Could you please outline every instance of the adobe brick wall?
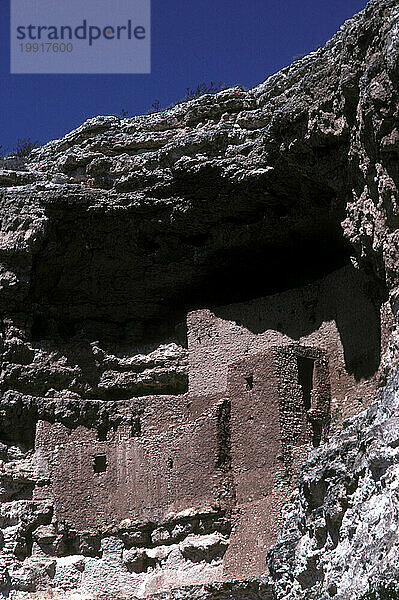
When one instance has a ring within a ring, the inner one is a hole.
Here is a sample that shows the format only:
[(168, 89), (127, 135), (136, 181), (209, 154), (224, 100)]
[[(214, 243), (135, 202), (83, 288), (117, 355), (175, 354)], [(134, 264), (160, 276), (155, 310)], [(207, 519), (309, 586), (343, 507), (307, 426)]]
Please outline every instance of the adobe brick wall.
[[(229, 547), (223, 561), (223, 571), (226, 577), (260, 576), (265, 570), (267, 551), (276, 539), (280, 523), (281, 510), (295, 487), (299, 465), (312, 443), (320, 443), (320, 438), (314, 439), (314, 425), (318, 423), (326, 436), (329, 415), (330, 393), (328, 363), (325, 351), (293, 344), (285, 347), (274, 347), (265, 352), (243, 359), (229, 368), (227, 396), (231, 407), (230, 431), (231, 445), (231, 467), (233, 476), (236, 502), (233, 517), (233, 527)], [(305, 358), (312, 362), (310, 403), (307, 408), (298, 368), (298, 361)]]
[[(189, 423), (170, 423), (168, 428), (163, 418), (163, 406), (160, 400), (158, 404), (159, 430), (146, 429), (146, 417), (150, 423), (155, 421), (155, 415), (145, 415), (142, 436), (130, 437), (129, 429), (121, 427), (105, 441), (99, 440), (96, 431), (81, 427), (71, 431), (59, 423), (53, 424), (41, 421), (37, 424), (36, 443), (37, 460), (40, 470), (48, 472), (51, 480), (50, 486), (36, 492), (37, 497), (53, 500), (57, 519), (65, 522), (78, 531), (98, 531), (116, 525), (125, 518), (140, 521), (162, 521), (174, 513), (189, 509), (200, 512), (219, 503), (223, 475), (216, 468), (218, 452), (217, 443), (218, 414), (216, 408)], [(94, 472), (94, 461), (96, 456), (106, 456), (106, 471), (99, 473)]]
[[(327, 422), (330, 396), (328, 365), (325, 352), (315, 348), (293, 344), (273, 348), (230, 365), (227, 392), (223, 399), (216, 398), (211, 409), (197, 415), (198, 405), (188, 397), (151, 397), (141, 418), (141, 435), (132, 436), (131, 427), (121, 426), (104, 440), (99, 438), (97, 430), (81, 427), (71, 430), (58, 423), (38, 422), (36, 434), (36, 456), (39, 469), (50, 478), (49, 486), (36, 490), (36, 498), (53, 501), (56, 520), (79, 532), (94, 534), (117, 528), (126, 519), (140, 523), (161, 523), (182, 512), (198, 514), (217, 509), (226, 510), (233, 528), (220, 575), (221, 580), (265, 573), (266, 552), (276, 538), (282, 505), (286, 502), (295, 484), (299, 465), (312, 442), (312, 422), (308, 417), (312, 412), (322, 423)], [(315, 366), (312, 378), (311, 405), (306, 409), (298, 376), (298, 357), (311, 357)], [(101, 472), (95, 472), (95, 458), (101, 462)]]
[(310, 285), (268, 297), (222, 307), (191, 312), (188, 316), (189, 375), (189, 393), (194, 396), (210, 397), (214, 394), (225, 394), (227, 387), (227, 376), (229, 365), (245, 357), (264, 351), (273, 346), (282, 346), (296, 342), (326, 350), (329, 362), (333, 420), (331, 430), (339, 428), (344, 419), (357, 413), (367, 407), (375, 395), (381, 355), (385, 348), (390, 321), (390, 315), (386, 304), (380, 307), (373, 301), (368, 282), (362, 274), (351, 267), (347, 266)]
[(366, 278), (350, 267), (346, 267), (308, 286), (269, 297), (210, 310), (200, 310), (188, 314), (189, 394), (169, 396), (146, 396), (136, 429), (121, 425), (104, 439), (97, 430), (80, 426), (71, 430), (58, 423), (39, 422), (36, 431), (36, 460), (39, 472), (48, 478), (48, 485), (35, 489), (35, 498), (53, 501), (56, 520), (79, 532), (103, 533), (118, 528), (125, 519), (142, 524), (151, 523), (154, 528), (178, 515), (216, 514), (215, 523), (221, 516), (227, 522), (222, 528), (228, 547), (216, 575), (222, 579), (262, 575), (266, 571), (266, 552), (275, 540), (280, 524), (281, 510), (295, 487), (298, 473), (309, 449), (323, 442), (345, 419), (366, 407), (375, 394), (381, 353), (385, 347), (390, 316), (386, 306), (380, 307), (372, 301)]

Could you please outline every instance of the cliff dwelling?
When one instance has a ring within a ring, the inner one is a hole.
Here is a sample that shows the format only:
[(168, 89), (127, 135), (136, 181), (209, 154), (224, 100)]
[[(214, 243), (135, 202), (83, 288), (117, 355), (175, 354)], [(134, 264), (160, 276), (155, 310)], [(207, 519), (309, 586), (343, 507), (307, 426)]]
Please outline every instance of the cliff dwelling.
[[(139, 597), (173, 587), (264, 575), (267, 551), (277, 538), (283, 507), (296, 487), (299, 470), (310, 449), (321, 445), (350, 418), (370, 404), (378, 386), (380, 357), (390, 329), (388, 305), (376, 303), (367, 278), (349, 264), (304, 286), (250, 300), (189, 311), (185, 325), (177, 325), (175, 338), (145, 354), (127, 353), (131, 324), (114, 326), (112, 330), (89, 320), (67, 327), (55, 319), (35, 318), (26, 336), (31, 348), (53, 358), (51, 368), (38, 376), (38, 385), (47, 386), (47, 404), (30, 417), (31, 429), (23, 433), (33, 449), (38, 481), (31, 493), (32, 500), (53, 506), (52, 520), (33, 535), (28, 551), (33, 558), (91, 556), (95, 577), (103, 577), (104, 561), (121, 560), (128, 572), (124, 581)], [(60, 420), (50, 406), (61, 399), (69, 408)], [(56, 392), (57, 380), (68, 381), (69, 391)], [(76, 399), (86, 394), (84, 405)], [(30, 411), (23, 407), (24, 420)], [(16, 325), (8, 322), (9, 332)], [(110, 538), (114, 545), (103, 545)]]
[[(45, 239), (36, 248), (28, 288), (22, 278), (4, 315), (2, 384), (6, 402), (0, 440), (34, 465), (34, 476), (20, 478), (5, 498), (27, 502), (40, 514), (18, 543), (17, 556), (47, 580), (53, 564), (52, 586), (65, 586), (71, 577), (80, 590), (92, 590), (116, 580), (118, 588), (137, 598), (182, 586), (265, 576), (267, 554), (281, 527), (283, 509), (297, 487), (300, 468), (311, 450), (324, 445), (350, 418), (371, 405), (384, 374), (382, 360), (393, 321), (383, 288), (367, 273), (354, 267), (339, 224), (341, 211), (331, 212), (322, 196), (319, 218), (290, 219), (272, 204), (268, 227), (257, 210), (226, 229), (224, 224), (206, 225), (206, 210), (196, 227), (209, 232), (191, 234), (179, 223), (179, 241), (173, 232), (155, 234), (159, 217), (138, 224), (134, 207), (124, 219), (102, 204), (83, 207), (74, 199), (48, 200)], [(253, 196), (255, 206), (262, 194), (259, 180)], [(287, 224), (277, 232), (274, 218)], [(242, 200), (237, 195), (235, 211)]]
[(322, 446), (353, 416), (370, 406), (385, 375), (382, 362), (393, 321), (384, 290), (368, 273), (353, 266), (339, 223), (341, 212), (330, 212), (322, 202), (321, 216), (313, 223), (308, 215), (276, 231), (273, 219), (287, 219), (272, 205), (274, 216), (264, 230), (264, 214), (245, 218), (225, 230), (221, 224), (211, 226), (208, 234), (189, 234), (179, 223), (180, 243), (174, 232), (155, 234), (159, 215), (138, 225), (135, 206), (123, 218), (101, 203), (83, 207), (74, 198), (47, 201), (45, 235), (29, 262), (29, 286), (21, 277), (4, 312), (2, 382), (4, 401), (1, 440), (21, 470), (28, 460), (33, 474), (18, 476), (3, 497), (13, 502), (26, 502), (33, 515), (14, 549), (23, 569), (30, 567), (42, 583), (66, 590), (75, 587), (89, 593), (113, 581), (120, 593), (142, 598), (171, 588), (265, 576), (268, 549), (276, 542), (284, 507), (297, 487), (300, 468), (311, 450)]
[[(64, 137), (35, 150), (26, 161), (14, 156), (1, 159), (0, 314), (0, 595), (11, 600), (134, 600), (138, 598), (218, 600), (352, 600), (351, 583), (356, 580), (357, 600), (366, 600), (364, 584), (386, 563), (386, 573), (397, 572), (398, 387), (391, 377), (398, 358), (398, 170), (397, 92), (398, 86), (397, 1), (380, 0), (345, 25), (331, 42), (249, 91), (238, 86), (141, 117), (95, 117)], [(370, 574), (364, 555), (376, 567)]]

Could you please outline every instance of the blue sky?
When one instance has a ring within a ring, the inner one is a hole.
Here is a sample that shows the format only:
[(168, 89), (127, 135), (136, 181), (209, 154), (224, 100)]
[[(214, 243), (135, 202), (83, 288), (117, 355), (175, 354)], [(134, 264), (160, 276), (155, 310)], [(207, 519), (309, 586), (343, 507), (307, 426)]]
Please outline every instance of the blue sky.
[(366, 6), (366, 0), (240, 0), (152, 0), (152, 73), (148, 75), (9, 75), (9, 0), (0, 0), (0, 38), (1, 42), (0, 67), (0, 143), (10, 149), (14, 147), (18, 138), (30, 137), (43, 143), (62, 136), (88, 118), (101, 114), (119, 114), (122, 109), (128, 110), (129, 116), (146, 113), (156, 99), (164, 106), (183, 98), (186, 87), (195, 87), (199, 82), (221, 81), (230, 86), (240, 84), (247, 88), (253, 87), (292, 61), (294, 56), (308, 52), (325, 43), (338, 29), (342, 23)]

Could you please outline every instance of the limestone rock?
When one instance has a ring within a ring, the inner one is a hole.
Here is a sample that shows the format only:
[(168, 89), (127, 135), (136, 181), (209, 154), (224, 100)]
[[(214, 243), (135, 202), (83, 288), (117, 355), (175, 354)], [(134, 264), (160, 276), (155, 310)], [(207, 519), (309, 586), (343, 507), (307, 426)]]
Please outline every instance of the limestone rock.
[(392, 586), (398, 590), (398, 559), (399, 545), (397, 537), (398, 519), (397, 515), (399, 470), (398, 466), (399, 430), (397, 416), (399, 408), (399, 373), (395, 372), (380, 399), (365, 412), (347, 422), (343, 431), (310, 456), (302, 472), (298, 500), (288, 508), (287, 520), (278, 542), (269, 553), (269, 564), (277, 599), (293, 600), (298, 599), (326, 600), (332, 597), (341, 600), (364, 597), (368, 592)]
[[(330, 42), (248, 91), (236, 87), (145, 116), (123, 119), (113, 116), (96, 116), (65, 136), (33, 151), (29, 158), (10, 157), (0, 160), (0, 593), (12, 600), (40, 598), (129, 600), (135, 598), (218, 600), (351, 600), (399, 580), (397, 564), (398, 410), (398, 158), (399, 8), (397, 0), (372, 0), (364, 11), (343, 25)], [(278, 541), (269, 554), (270, 578), (264, 558), (281, 522), (280, 505), (288, 501), (310, 445), (315, 447), (302, 471), (297, 499), (287, 507), (286, 521)]]

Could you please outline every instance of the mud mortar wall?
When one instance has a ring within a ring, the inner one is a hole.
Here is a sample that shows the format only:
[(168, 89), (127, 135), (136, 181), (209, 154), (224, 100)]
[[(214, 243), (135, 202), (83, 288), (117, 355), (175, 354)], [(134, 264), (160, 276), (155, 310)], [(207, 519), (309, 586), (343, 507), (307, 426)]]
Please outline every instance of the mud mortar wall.
[(349, 265), (308, 286), (248, 302), (235, 304), (210, 310), (194, 311), (188, 315), (189, 375), (189, 390), (191, 394), (208, 396), (225, 393), (227, 386), (228, 365), (237, 360), (264, 351), (273, 346), (283, 346), (296, 342), (325, 350), (328, 356), (330, 375), (332, 410), (331, 431), (339, 428), (344, 419), (367, 407), (374, 398), (377, 387), (381, 357), (384, 352), (391, 325), (386, 306), (381, 307), (374, 301), (366, 278)]
[[(104, 531), (127, 518), (138, 521), (151, 522), (163, 521), (172, 515), (188, 509), (200, 512), (218, 504), (220, 492), (222, 475), (217, 469), (217, 414), (215, 410), (193, 421), (169, 427), (163, 431), (146, 431), (144, 416), (142, 435), (132, 437), (129, 428), (121, 427), (106, 440), (99, 440), (96, 431), (81, 427), (72, 431), (59, 424), (52, 424), (40, 421), (37, 426), (36, 445), (37, 460), (43, 472), (51, 474), (50, 486), (39, 489), (36, 494), (37, 498), (53, 500), (56, 519), (68, 522), (70, 526), (79, 531)], [(162, 398), (158, 398), (158, 410), (161, 418), (163, 410)], [(96, 468), (96, 462), (103, 463)]]
[[(398, 580), (397, 524), (398, 486), (397, 378), (392, 380), (381, 402), (373, 403), (399, 362), (398, 134), (398, 0), (372, 0), (364, 11), (343, 25), (331, 41), (249, 91), (236, 87), (145, 116), (124, 119), (116, 116), (98, 116), (25, 158), (0, 160), (1, 231), (0, 256), (0, 594), (12, 600), (109, 600), (132, 600), (157, 594), (161, 600), (266, 600), (361, 599), (370, 581)], [(289, 500), (301, 464), (312, 446), (300, 483), (299, 497), (269, 563), (273, 595), (266, 581), (265, 551), (275, 538), (282, 504)], [(243, 575), (245, 581), (225, 581)]]

